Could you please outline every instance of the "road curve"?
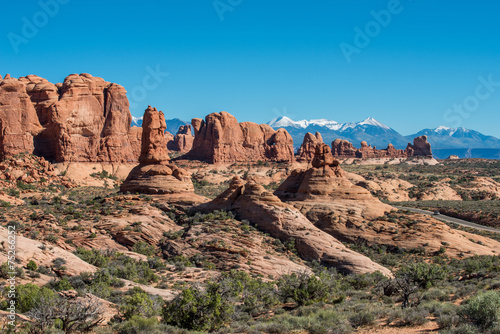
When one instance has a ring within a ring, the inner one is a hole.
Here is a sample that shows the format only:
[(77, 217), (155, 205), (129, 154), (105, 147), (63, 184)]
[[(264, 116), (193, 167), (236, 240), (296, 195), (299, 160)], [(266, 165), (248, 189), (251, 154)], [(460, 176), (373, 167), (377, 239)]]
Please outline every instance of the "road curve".
[(392, 206), (398, 209), (406, 210), (417, 213), (429, 215), (433, 216), (435, 218), (445, 222), (455, 223), (456, 224), (480, 230), (483, 230), (496, 233), (500, 233), (500, 229), (498, 229), (491, 227), (481, 225), (460, 219), (448, 216), (442, 214), (438, 215), (434, 215), (433, 212), (425, 210), (415, 208), (399, 206)]

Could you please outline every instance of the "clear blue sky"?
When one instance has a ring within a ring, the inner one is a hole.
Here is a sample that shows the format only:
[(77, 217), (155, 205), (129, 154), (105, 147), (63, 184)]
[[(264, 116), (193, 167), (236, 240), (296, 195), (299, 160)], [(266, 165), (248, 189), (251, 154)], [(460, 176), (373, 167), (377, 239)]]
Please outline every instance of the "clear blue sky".
[[(357, 121), (372, 116), (405, 135), (441, 125), (453, 127), (459, 125), (500, 137), (500, 3), (493, 1), (468, 1), (401, 0), (398, 7), (390, 1), (320, 0), (222, 0), (212, 1), (176, 0), (148, 1), (42, 0), (40, 3), (65, 2), (45, 15), (39, 1), (4, 1), (0, 26), (0, 73), (17, 77), (35, 73), (53, 82), (60, 82), (70, 73), (88, 73), (125, 86), (133, 103), (132, 114), (139, 117), (148, 104), (163, 110), (168, 118), (189, 119), (224, 110), (233, 114), (241, 121), (264, 123), (282, 114), (294, 119), (329, 118), (340, 122)], [(340, 46), (349, 44), (355, 47), (355, 26), (364, 32), (368, 24), (370, 31), (369, 44), (358, 41), (358, 53), (353, 53), (348, 64)], [(370, 11), (380, 12), (390, 7), (392, 11), (389, 24), (376, 25)], [(142, 84), (149, 71), (158, 67), (169, 76), (160, 76), (158, 85), (150, 80)], [(477, 90), (480, 75), (487, 81), (489, 74), (498, 85)], [(445, 111), (466, 101), (470, 112)], [(41, 26), (34, 32), (26, 28), (26, 23)]]

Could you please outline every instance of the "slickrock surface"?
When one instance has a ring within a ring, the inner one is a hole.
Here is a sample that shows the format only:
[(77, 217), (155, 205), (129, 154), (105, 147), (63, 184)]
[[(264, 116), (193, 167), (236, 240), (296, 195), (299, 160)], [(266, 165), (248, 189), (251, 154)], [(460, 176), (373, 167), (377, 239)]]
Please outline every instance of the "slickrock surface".
[(311, 261), (316, 260), (328, 266), (334, 267), (343, 272), (350, 273), (365, 273), (379, 271), (386, 275), (391, 275), (389, 270), (375, 263), (366, 257), (350, 250), (333, 237), (317, 228), (303, 215), (292, 206), (282, 202), (278, 197), (269, 192), (262, 186), (252, 180), (245, 182), (236, 176), (227, 190), (213, 201), (202, 206), (201, 209), (210, 210), (217, 209), (234, 210), (241, 218), (246, 219), (257, 225), (259, 229), (268, 233), (274, 237), (284, 241), (294, 240), (299, 256), (303, 259)]
[(283, 129), (273, 130), (269, 125), (259, 125), (255, 123), (249, 122), (238, 123), (235, 117), (226, 112), (208, 114), (204, 120), (196, 118), (192, 120), (192, 125), (194, 130), (195, 136), (192, 149), (187, 156), (192, 159), (196, 159), (212, 163), (255, 162), (259, 160), (264, 161), (283, 161), (290, 162), (294, 161), (293, 141), (289, 133)]

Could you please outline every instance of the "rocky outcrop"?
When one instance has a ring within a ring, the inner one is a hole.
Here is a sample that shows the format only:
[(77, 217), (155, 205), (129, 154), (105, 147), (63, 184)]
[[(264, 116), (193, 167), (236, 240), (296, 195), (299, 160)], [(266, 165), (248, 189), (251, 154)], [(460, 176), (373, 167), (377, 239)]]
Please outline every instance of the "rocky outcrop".
[(186, 153), (190, 151), (193, 147), (194, 137), (192, 134), (192, 130), (191, 125), (184, 125), (179, 127), (178, 131), (173, 140), (170, 149), (182, 153)]
[[(346, 240), (353, 241), (350, 237), (352, 222), (358, 220), (364, 221), (371, 220), (390, 212), (393, 208), (381, 202), (366, 189), (352, 184), (345, 176), (345, 172), (339, 167), (339, 162), (332, 157), (328, 146), (324, 144), (318, 144), (316, 149), (312, 168), (295, 170), (278, 188), (274, 194), (297, 209), (319, 228), (340, 240)], [(358, 229), (352, 233), (360, 236)]]
[(313, 160), (317, 144), (324, 143), (321, 134), (317, 131), (314, 135), (308, 132), (305, 136), (302, 144), (297, 153), (298, 156), (297, 161), (302, 162), (306, 162), (310, 163)]
[(141, 154), (139, 159), (140, 164), (132, 170), (120, 188), (122, 192), (156, 194), (182, 194), (195, 197), (194, 192), (194, 188), (190, 176), (188, 172), (170, 163), (166, 145), (165, 132), (166, 127), (164, 114), (156, 109), (149, 106), (143, 117)]
[[(34, 153), (52, 161), (111, 162), (136, 162), (139, 154), (132, 149), (129, 139), (131, 117), (125, 90), (121, 86), (107, 82), (100, 78), (95, 78), (88, 74), (74, 75), (67, 76), (63, 84), (55, 85), (40, 77), (33, 75), (14, 79), (7, 76), (2, 82), (3, 89), (0, 93), (2, 111), (0, 116), (1, 132), (0, 138), (7, 155), (20, 152)], [(16, 116), (21, 121), (16, 121)]]
[(285, 161), (290, 162), (294, 160), (293, 140), (287, 131), (283, 129), (273, 130), (269, 125), (259, 125), (255, 123), (248, 122), (238, 123), (235, 117), (226, 112), (208, 114), (204, 120), (200, 119), (193, 119), (192, 124), (195, 135), (193, 147), (186, 157), (213, 163), (255, 162), (259, 160), (266, 161)]
[(33, 153), (34, 149), (33, 138), (43, 130), (29, 96), (26, 90), (26, 86), (22, 81), (12, 78), (7, 74), (3, 80), (0, 77), (0, 160), (21, 153)]
[(167, 164), (170, 159), (168, 155), (167, 145), (165, 137), (166, 124), (163, 112), (149, 106), (148, 106), (143, 117), (142, 129), (143, 127), (142, 136), (141, 154), (139, 160), (140, 164)]
[(415, 156), (432, 157), (432, 152), (431, 145), (427, 140), (427, 136), (425, 135), (421, 135), (423, 136), (415, 137), (412, 145), (409, 143), (406, 150), (408, 156)]
[(361, 141), (361, 147), (357, 150), (353, 145), (353, 144), (346, 140), (336, 139), (332, 144), (332, 150), (335, 157), (340, 158), (358, 158), (362, 159), (379, 158), (405, 158), (409, 156), (405, 150), (397, 150), (392, 144), (388, 144), (388, 148), (379, 150), (375, 147), (370, 146), (366, 141)]
[(379, 271), (386, 275), (391, 275), (389, 270), (375, 263), (366, 257), (350, 250), (333, 237), (317, 228), (301, 213), (291, 205), (284, 203), (276, 196), (269, 192), (262, 186), (252, 180), (246, 182), (235, 176), (227, 190), (213, 201), (202, 206), (200, 210), (208, 211), (218, 209), (233, 210), (243, 219), (247, 219), (261, 230), (284, 242), (294, 240), (296, 250), (302, 259), (310, 261), (316, 260), (326, 266), (333, 267), (344, 273), (366, 273)]
[(26, 91), (30, 98), (41, 124), (45, 128), (34, 140), (35, 154), (42, 156), (49, 160), (59, 162), (136, 162), (138, 158), (138, 152), (134, 150), (130, 140), (135, 135), (130, 133), (131, 116), (125, 89), (121, 86), (87, 74), (72, 74), (65, 78), (64, 83), (55, 85), (33, 74), (19, 79), (26, 87)]
[(338, 139), (332, 142), (332, 151), (334, 156), (338, 158), (357, 158), (361, 159), (382, 158), (405, 158), (419, 156), (432, 158), (432, 153), (430, 143), (427, 142), (427, 137), (425, 136), (415, 137), (413, 146), (410, 142), (405, 150), (397, 150), (392, 144), (388, 144), (388, 148), (379, 150), (375, 147), (370, 146), (366, 141), (362, 141), (360, 149), (356, 149), (353, 144), (346, 140)]

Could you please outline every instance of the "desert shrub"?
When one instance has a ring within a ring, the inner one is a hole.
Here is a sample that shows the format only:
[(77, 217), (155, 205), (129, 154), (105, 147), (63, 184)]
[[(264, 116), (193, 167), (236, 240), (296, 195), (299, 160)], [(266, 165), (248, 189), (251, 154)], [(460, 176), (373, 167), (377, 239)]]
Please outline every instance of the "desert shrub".
[(206, 288), (202, 290), (200, 287), (190, 287), (183, 290), (174, 300), (167, 302), (163, 310), (163, 321), (167, 324), (191, 330), (210, 331), (216, 330), (229, 321), (234, 311), (234, 307), (231, 296), (233, 292), (224, 290), (220, 284), (213, 282), (209, 282)]
[(25, 273), (22, 267), (16, 267), (12, 270), (10, 267), (8, 262), (4, 262), (0, 267), (0, 278), (4, 278), (6, 279), (11, 277), (9, 273), (14, 271), (15, 272), (15, 276), (19, 278), (25, 278)]
[(278, 290), (278, 294), (283, 302), (290, 300), (292, 300), (300, 306), (307, 305), (317, 302), (326, 301), (338, 290), (339, 282), (333, 276), (325, 272), (322, 273), (317, 276), (304, 272), (300, 272), (287, 275), (283, 275), (277, 282)]
[(286, 313), (272, 318), (269, 322), (259, 324), (253, 328), (260, 332), (273, 333), (284, 333), (282, 334), (293, 332), (306, 331), (312, 334), (342, 334), (352, 332), (352, 328), (349, 323), (341, 314), (330, 308), (325, 309), (321, 308), (305, 309), (302, 307), (297, 314)]
[(114, 326), (114, 330), (119, 334), (190, 334), (187, 330), (174, 327), (165, 324), (161, 324), (155, 317), (150, 318), (146, 318), (136, 315), (127, 320)]
[(499, 324), (500, 320), (500, 291), (488, 291), (486, 292), (482, 292), (467, 300), (463, 308), (463, 313), (467, 319), (479, 327), (486, 329)]
[(123, 300), (123, 304), (120, 309), (126, 319), (129, 319), (133, 316), (138, 315), (146, 317), (152, 317), (158, 315), (158, 310), (161, 309), (162, 300), (160, 297), (156, 298), (149, 295), (145, 291), (138, 287), (135, 287), (129, 291)]
[(477, 328), (469, 324), (461, 324), (461, 325), (442, 331), (439, 332), (442, 334), (477, 334), (479, 333)]
[(98, 267), (102, 267), (106, 266), (109, 262), (110, 258), (105, 256), (104, 255), (100, 250), (96, 249), (86, 250), (82, 248), (77, 248), (74, 254), (81, 258), (84, 261), (90, 264)]
[(59, 292), (60, 291), (72, 290), (73, 288), (71, 284), (69, 282), (67, 277), (62, 278), (64, 279), (58, 280), (52, 280), (45, 286), (49, 287), (54, 290)]
[(364, 311), (356, 312), (348, 318), (351, 325), (351, 326), (356, 328), (361, 326), (370, 325), (374, 324), (375, 320), (375, 316), (374, 313), (366, 310), (362, 310)]
[(36, 263), (32, 260), (30, 260), (27, 265), (27, 269), (32, 271), (36, 271), (38, 267)]
[(140, 241), (135, 244), (134, 245), (132, 249), (134, 252), (148, 256), (152, 256), (156, 253), (156, 249), (154, 245), (149, 245), (148, 243), (141, 241)]
[(253, 279), (247, 272), (233, 270), (223, 274), (219, 280), (219, 283), (224, 289), (232, 292), (234, 298), (237, 298), (240, 302), (237, 307), (240, 310), (244, 312), (254, 313), (269, 309), (279, 304), (279, 300), (277, 290), (274, 283), (270, 282), (265, 282), (260, 279)]
[(24, 285), (20, 285), (16, 287), (16, 294), (15, 298), (16, 302), (16, 311), (20, 313), (25, 313), (31, 310), (38, 301), (42, 298), (50, 299), (54, 297), (55, 293), (51, 289), (44, 287), (40, 287), (30, 283)]

